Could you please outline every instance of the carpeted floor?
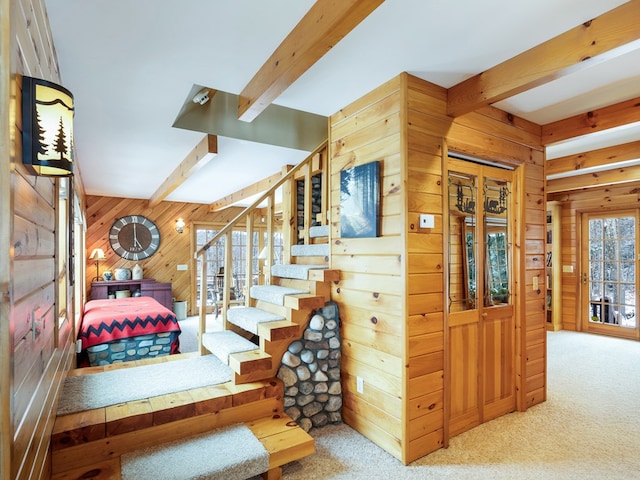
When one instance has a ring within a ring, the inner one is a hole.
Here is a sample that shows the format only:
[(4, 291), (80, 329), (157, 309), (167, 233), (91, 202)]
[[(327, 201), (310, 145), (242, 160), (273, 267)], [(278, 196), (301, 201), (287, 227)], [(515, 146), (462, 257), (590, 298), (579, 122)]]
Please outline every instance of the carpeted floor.
[(626, 480), (640, 478), (640, 342), (617, 339), (580, 333), (560, 331), (548, 334), (548, 400), (522, 413), (513, 413), (494, 420), (453, 438), (448, 449), (441, 449), (406, 466), (346, 425), (333, 425), (310, 431), (316, 441), (316, 454), (286, 465), (283, 470), (283, 480), (368, 480), (373, 478), (419, 480), (433, 479), (438, 480)]
[[(180, 353), (188, 353), (198, 351), (198, 343), (197, 336), (199, 317), (197, 316), (189, 316), (184, 320), (180, 320), (179, 322), (181, 330), (180, 341)], [(221, 317), (216, 317), (212, 314), (208, 314), (206, 322), (206, 332), (222, 330)]]

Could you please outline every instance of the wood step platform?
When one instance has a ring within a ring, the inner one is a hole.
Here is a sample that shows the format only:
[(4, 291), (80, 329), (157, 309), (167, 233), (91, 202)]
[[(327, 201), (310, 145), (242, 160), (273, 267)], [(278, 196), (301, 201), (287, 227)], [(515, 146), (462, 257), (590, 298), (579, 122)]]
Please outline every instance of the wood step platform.
[[(266, 480), (280, 480), (282, 476), (282, 466), (288, 463), (315, 453), (315, 443), (313, 438), (301, 428), (295, 424), (291, 418), (281, 412), (263, 416), (250, 421), (243, 422), (264, 447), (269, 455), (268, 470), (261, 475)], [(87, 478), (94, 480), (122, 480), (121, 471), (121, 454), (114, 457), (64, 471), (55, 472), (51, 480), (63, 480)]]

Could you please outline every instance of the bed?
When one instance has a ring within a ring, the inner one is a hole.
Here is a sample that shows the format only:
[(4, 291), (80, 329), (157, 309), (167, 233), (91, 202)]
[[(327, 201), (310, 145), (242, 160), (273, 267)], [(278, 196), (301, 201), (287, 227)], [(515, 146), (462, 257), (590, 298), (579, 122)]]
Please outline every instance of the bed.
[(127, 298), (92, 300), (86, 303), (78, 338), (81, 343), (78, 366), (97, 366), (179, 353), (179, 337), (181, 330), (175, 314), (151, 297), (125, 297)]

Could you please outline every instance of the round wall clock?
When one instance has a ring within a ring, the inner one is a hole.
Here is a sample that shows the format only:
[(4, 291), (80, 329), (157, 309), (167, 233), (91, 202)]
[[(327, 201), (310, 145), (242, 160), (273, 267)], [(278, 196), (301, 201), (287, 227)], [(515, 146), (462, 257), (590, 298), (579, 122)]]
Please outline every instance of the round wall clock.
[(144, 216), (138, 215), (127, 215), (116, 220), (113, 224), (109, 232), (109, 239), (111, 246), (116, 253), (124, 259), (136, 261), (148, 258), (158, 250), (160, 243), (160, 231), (153, 221)]

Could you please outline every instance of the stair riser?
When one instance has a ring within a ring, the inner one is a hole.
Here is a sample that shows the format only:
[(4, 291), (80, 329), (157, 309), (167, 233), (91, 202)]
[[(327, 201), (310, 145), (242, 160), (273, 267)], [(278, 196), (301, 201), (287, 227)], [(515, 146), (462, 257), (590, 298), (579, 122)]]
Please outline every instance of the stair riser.
[(313, 269), (309, 271), (309, 280), (319, 282), (330, 282), (339, 281), (340, 277), (338, 270), (326, 269)]
[[(236, 354), (231, 354), (229, 357), (229, 367), (237, 374), (244, 375), (256, 372), (265, 372), (271, 370), (273, 366), (272, 358), (269, 356), (268, 358), (260, 357), (253, 359), (247, 359), (248, 355)], [(262, 377), (265, 378), (271, 378), (273, 375)]]
[(303, 295), (287, 296), (285, 299), (285, 307), (287, 307), (296, 310), (311, 310), (321, 308), (325, 303), (324, 297), (316, 296), (308, 294), (310, 295)]
[(132, 450), (180, 439), (193, 435), (236, 423), (249, 421), (283, 411), (281, 395), (232, 407), (213, 413), (193, 416), (181, 419), (177, 418), (172, 422), (153, 426), (118, 435), (102, 438), (98, 440), (52, 451), (52, 465), (53, 475), (116, 458)]
[(258, 325), (258, 333), (260, 338), (270, 341), (278, 341), (290, 339), (297, 339), (301, 334), (300, 325), (285, 321), (283, 322), (269, 322)]
[(311, 256), (307, 257), (303, 256), (301, 257), (295, 257), (295, 264), (312, 265), (318, 265), (329, 266), (329, 256), (319, 257)]
[(330, 298), (330, 293), (331, 289), (329, 283), (321, 283), (313, 281), (305, 280), (291, 279), (281, 278), (277, 280), (277, 284), (283, 286), (293, 288), (297, 288), (303, 290), (308, 290), (310, 294), (324, 297), (325, 300)]

